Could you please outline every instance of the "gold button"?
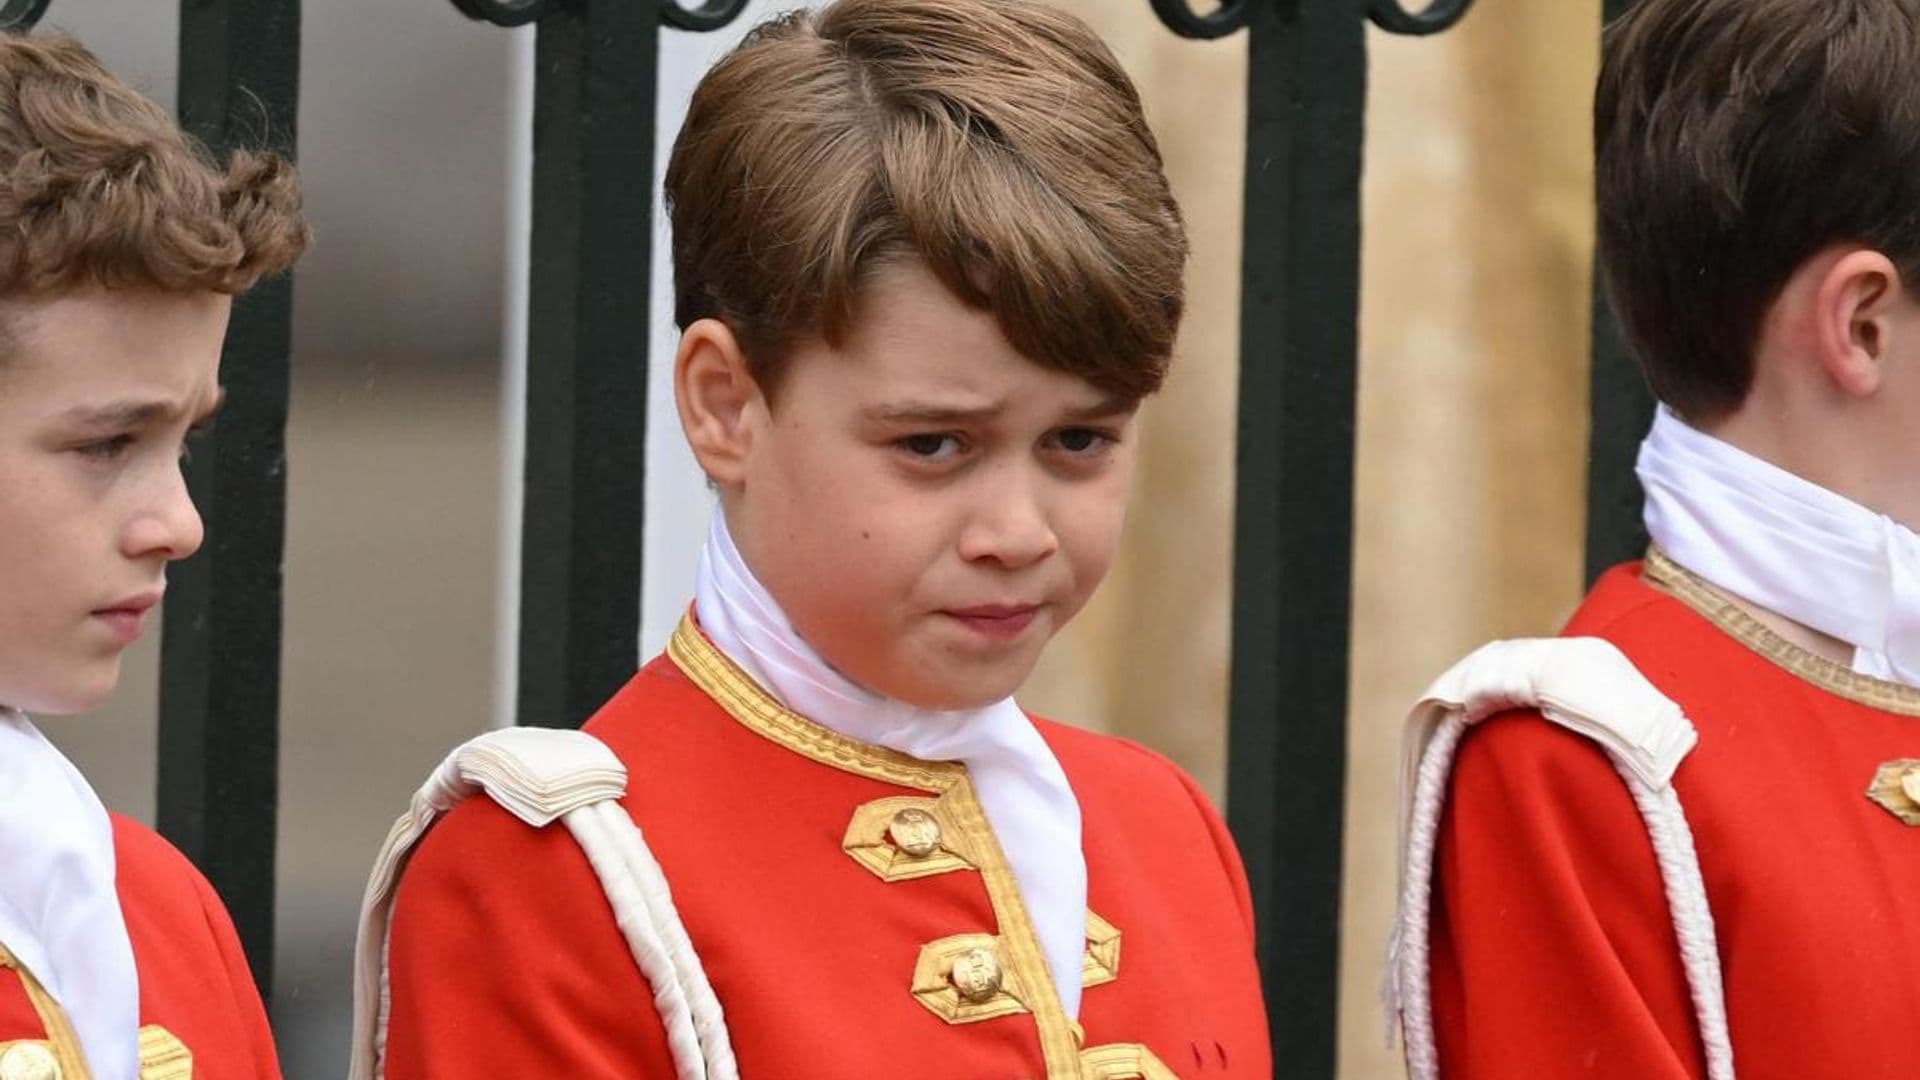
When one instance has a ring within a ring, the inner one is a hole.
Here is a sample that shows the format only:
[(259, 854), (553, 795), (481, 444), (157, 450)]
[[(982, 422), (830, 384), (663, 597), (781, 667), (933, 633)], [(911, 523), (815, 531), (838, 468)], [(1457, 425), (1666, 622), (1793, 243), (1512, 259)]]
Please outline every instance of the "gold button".
[(1902, 792), (1911, 800), (1920, 805), (1920, 766), (1913, 766), (1906, 769), (1899, 779), (1899, 785)]
[(938, 821), (929, 813), (921, 809), (907, 808), (896, 813), (889, 824), (888, 831), (889, 838), (900, 851), (913, 858), (925, 858), (940, 849), (942, 836)]
[(993, 999), (1001, 990), (1003, 978), (1001, 964), (992, 949), (977, 947), (967, 950), (954, 960), (949, 977), (962, 999), (971, 1004), (982, 1004)]
[(61, 1070), (53, 1053), (44, 1043), (35, 1041), (15, 1042), (0, 1054), (0, 1080), (61, 1080)]

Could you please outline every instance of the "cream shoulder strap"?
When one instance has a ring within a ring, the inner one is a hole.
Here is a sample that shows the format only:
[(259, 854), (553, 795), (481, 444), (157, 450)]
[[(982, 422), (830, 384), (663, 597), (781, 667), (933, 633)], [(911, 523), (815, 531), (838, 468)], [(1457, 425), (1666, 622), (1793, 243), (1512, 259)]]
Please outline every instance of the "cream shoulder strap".
[(1468, 726), (1513, 708), (1538, 710), (1547, 720), (1592, 739), (1605, 749), (1629, 788), (1647, 826), (1667, 895), (1706, 1053), (1709, 1080), (1733, 1080), (1734, 1073), (1714, 927), (1691, 834), (1672, 782), (1675, 770), (1697, 742), (1696, 732), (1679, 707), (1655, 688), (1612, 643), (1590, 638), (1501, 641), (1482, 647), (1439, 678), (1410, 713), (1403, 739), (1399, 908), (1389, 950), (1387, 999), (1401, 1026), (1411, 1080), (1439, 1080), (1430, 997), (1430, 923), (1435, 847), (1454, 754)]
[(563, 822), (585, 852), (606, 893), (616, 922), (649, 985), (665, 1029), (679, 1080), (737, 1080), (738, 1072), (720, 1007), (671, 899), (666, 879), (634, 821), (619, 804), (628, 782), (625, 767), (606, 745), (583, 732), (514, 727), (479, 736), (451, 752), (415, 796), (390, 833), (376, 861), (362, 907), (356, 949), (351, 1080), (377, 1080), (382, 1076), (389, 1003), (386, 956), (388, 928), (395, 889), (412, 849), (437, 818), (465, 798), (482, 792), (533, 829)]

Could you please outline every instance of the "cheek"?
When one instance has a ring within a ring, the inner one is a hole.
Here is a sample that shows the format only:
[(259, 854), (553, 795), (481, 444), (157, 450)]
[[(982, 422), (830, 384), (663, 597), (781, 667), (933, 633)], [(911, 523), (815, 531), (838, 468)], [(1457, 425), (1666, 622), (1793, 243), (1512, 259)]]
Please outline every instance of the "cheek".
[(1128, 499), (1128, 480), (1124, 472), (1112, 479), (1073, 489), (1056, 518), (1056, 532), (1061, 548), (1073, 572), (1076, 586), (1084, 598), (1107, 574), (1115, 558), (1124, 526)]

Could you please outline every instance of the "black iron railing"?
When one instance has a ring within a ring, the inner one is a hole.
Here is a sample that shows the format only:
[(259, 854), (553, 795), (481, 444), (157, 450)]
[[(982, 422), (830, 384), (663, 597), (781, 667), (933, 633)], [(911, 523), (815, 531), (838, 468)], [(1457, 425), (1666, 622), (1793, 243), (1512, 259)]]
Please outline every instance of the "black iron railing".
[[(1365, 21), (1402, 35), (1442, 32), (1465, 16), (1472, 0), (1439, 0), (1414, 13), (1397, 0), (1230, 0), (1201, 15), (1184, 0), (1149, 0), (1164, 25), (1190, 39), (1248, 32), (1249, 58), (1228, 811), (1252, 878), (1276, 1057), (1293, 1077), (1334, 1075), (1350, 589), (1362, 150), (1367, 66)], [(451, 0), (463, 14), (502, 26), (536, 25), (534, 169), (518, 721), (575, 726), (632, 673), (638, 637), (652, 226), (652, 178), (658, 29), (716, 30), (738, 17), (746, 0), (711, 0), (691, 7), (667, 0)], [(270, 983), (291, 281), (271, 280), (236, 306), (224, 369), (229, 404), (189, 479), (209, 526), (207, 549), (174, 572), (163, 641), (160, 827), (204, 868), (231, 906), (258, 979)], [(291, 155), (298, 88), (299, 0), (182, 0), (180, 107), (185, 126), (217, 149), (265, 145)], [(1635, 554), (1640, 543), (1631, 456), (1651, 405), (1603, 306), (1595, 304), (1589, 567)], [(50, 0), (3, 0), (0, 30), (32, 27)], [(1605, 0), (1610, 19), (1630, 0)]]
[(1245, 859), (1256, 911), (1258, 946), (1275, 1062), (1286, 1062), (1289, 1075), (1331, 1077), (1336, 1066), (1341, 880), (1350, 630), (1362, 157), (1367, 64), (1365, 18), (1389, 31), (1422, 34), (1446, 29), (1464, 16), (1472, 0), (1442, 0), (1416, 16), (1392, 0), (1240, 0), (1200, 17), (1181, 0), (1152, 0), (1155, 11), (1177, 34), (1211, 38), (1243, 28), (1249, 33), (1234, 564), (1228, 743), (1228, 818)]

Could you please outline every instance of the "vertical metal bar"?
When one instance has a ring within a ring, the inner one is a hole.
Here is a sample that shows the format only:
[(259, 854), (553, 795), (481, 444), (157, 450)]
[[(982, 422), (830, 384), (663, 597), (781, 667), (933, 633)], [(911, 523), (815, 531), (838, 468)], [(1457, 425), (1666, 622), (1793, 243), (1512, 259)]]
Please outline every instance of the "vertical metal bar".
[[(1593, 284), (1590, 386), (1590, 429), (1585, 574), (1589, 584), (1610, 566), (1642, 555), (1648, 542), (1642, 521), (1643, 492), (1633, 469), (1637, 448), (1651, 420), (1655, 402), (1606, 301), (1596, 261)], [(1632, 6), (1632, 0), (1605, 0), (1602, 19), (1609, 24)]]
[(1258, 921), (1258, 947), (1267, 996), (1274, 1060), (1292, 1077), (1332, 1077), (1336, 1059), (1339, 917), (1348, 666), (1359, 261), (1360, 176), (1366, 83), (1364, 25), (1354, 0), (1300, 0), (1255, 4), (1249, 23), (1249, 67), (1228, 794), (1229, 817), (1247, 864)]
[[(284, 439), (289, 395), (292, 282), (282, 275), (237, 300), (221, 362), (228, 401), (214, 429), (196, 448), (189, 470), (189, 486), (207, 524), (204, 550), (172, 572), (163, 632), (158, 775), (160, 830), (202, 868), (227, 904), (263, 993), (272, 983), (286, 460)], [(181, 0), (179, 103), (182, 125), (221, 155), (236, 147), (264, 147), (290, 156), (294, 151), (299, 75), (300, 0)]]
[(653, 156), (659, 9), (635, 0), (577, 0), (552, 6), (537, 22), (530, 321), (517, 722), (522, 724), (575, 727), (629, 678), (637, 663), (644, 495)]

